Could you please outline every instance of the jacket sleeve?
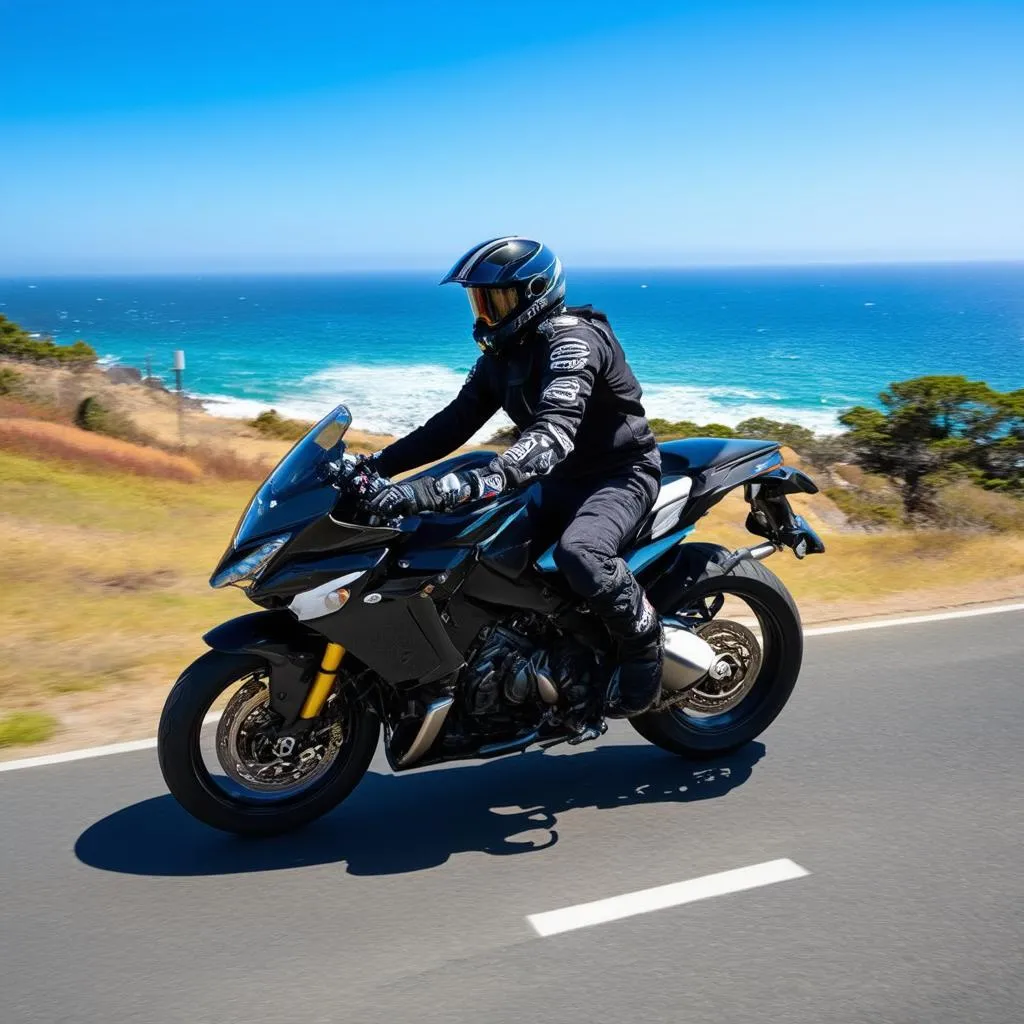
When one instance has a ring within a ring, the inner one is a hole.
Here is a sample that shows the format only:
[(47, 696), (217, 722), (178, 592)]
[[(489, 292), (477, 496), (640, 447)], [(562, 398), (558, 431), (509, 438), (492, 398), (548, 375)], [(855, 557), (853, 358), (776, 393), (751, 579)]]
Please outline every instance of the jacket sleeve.
[(490, 383), (485, 362), (487, 356), (482, 356), (470, 372), (456, 398), (424, 424), (385, 448), (375, 456), (376, 468), (386, 476), (392, 476), (444, 457), (467, 441), (498, 410), (499, 402)]
[(522, 433), (518, 441), (492, 462), (492, 468), (503, 473), (508, 485), (517, 487), (539, 476), (546, 475), (573, 451), (576, 434), (582, 421), (597, 378), (603, 372), (608, 356), (608, 346), (602, 334), (583, 321), (578, 321), (569, 327), (545, 332), (547, 346), (544, 355), (546, 365), (541, 377), (540, 396), (533, 421)]

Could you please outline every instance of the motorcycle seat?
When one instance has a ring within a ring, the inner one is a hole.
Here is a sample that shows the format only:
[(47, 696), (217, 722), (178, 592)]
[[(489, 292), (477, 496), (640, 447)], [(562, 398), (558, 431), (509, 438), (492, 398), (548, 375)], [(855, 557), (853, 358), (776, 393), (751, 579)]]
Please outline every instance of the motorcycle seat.
[(663, 480), (672, 480), (684, 475), (692, 477), (704, 471), (750, 460), (761, 454), (768, 455), (779, 449), (779, 443), (774, 441), (719, 438), (688, 438), (665, 442), (659, 445), (662, 462)]

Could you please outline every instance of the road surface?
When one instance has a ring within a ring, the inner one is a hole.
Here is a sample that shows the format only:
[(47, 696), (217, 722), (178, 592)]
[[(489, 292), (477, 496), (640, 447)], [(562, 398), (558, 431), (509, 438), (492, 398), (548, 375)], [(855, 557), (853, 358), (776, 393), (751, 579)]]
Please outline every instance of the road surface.
[[(391, 776), (379, 758), (349, 802), (303, 833), (270, 841), (242, 841), (195, 824), (167, 797), (151, 750), (0, 773), (0, 1021), (7, 1022), (310, 1022), (737, 1022), (1006, 1023), (1024, 1021), (1024, 613), (1017, 612), (808, 638), (802, 679), (787, 710), (757, 744), (701, 767), (660, 752), (619, 722), (600, 743), (570, 753), (550, 752)], [(675, 904), (645, 911), (643, 895), (597, 908), (606, 921), (542, 936), (545, 924), (579, 921), (580, 910), (552, 919), (548, 912), (696, 879), (653, 900)], [(784, 879), (715, 895), (709, 876), (744, 868), (770, 873), (784, 863)]]

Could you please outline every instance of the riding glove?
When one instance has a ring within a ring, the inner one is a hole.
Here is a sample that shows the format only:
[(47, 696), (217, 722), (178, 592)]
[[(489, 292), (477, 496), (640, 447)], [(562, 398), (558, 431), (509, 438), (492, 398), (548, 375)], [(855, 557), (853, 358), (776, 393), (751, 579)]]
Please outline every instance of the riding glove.
[(439, 477), (424, 476), (387, 486), (370, 503), (370, 508), (374, 513), (386, 517), (404, 516), (426, 511), (441, 511), (448, 510), (469, 501), (495, 497), (504, 489), (505, 481), (503, 474), (488, 469), (484, 472), (477, 470), (449, 473)]

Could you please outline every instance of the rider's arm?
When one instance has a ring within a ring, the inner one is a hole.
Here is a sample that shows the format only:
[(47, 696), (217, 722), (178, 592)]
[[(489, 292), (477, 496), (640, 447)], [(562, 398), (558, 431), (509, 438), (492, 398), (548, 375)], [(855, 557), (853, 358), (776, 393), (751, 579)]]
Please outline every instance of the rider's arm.
[(551, 332), (545, 356), (547, 362), (541, 381), (541, 393), (533, 422), (523, 431), (518, 441), (492, 462), (490, 468), (504, 475), (506, 486), (516, 487), (549, 472), (573, 451), (576, 434), (582, 420), (596, 380), (608, 355), (605, 338), (595, 329), (581, 322), (574, 326)]
[(488, 356), (482, 356), (471, 371), (456, 398), (424, 424), (385, 448), (373, 458), (379, 473), (389, 477), (443, 457), (468, 441), (471, 437), (499, 408), (499, 400), (490, 384), (486, 361)]

